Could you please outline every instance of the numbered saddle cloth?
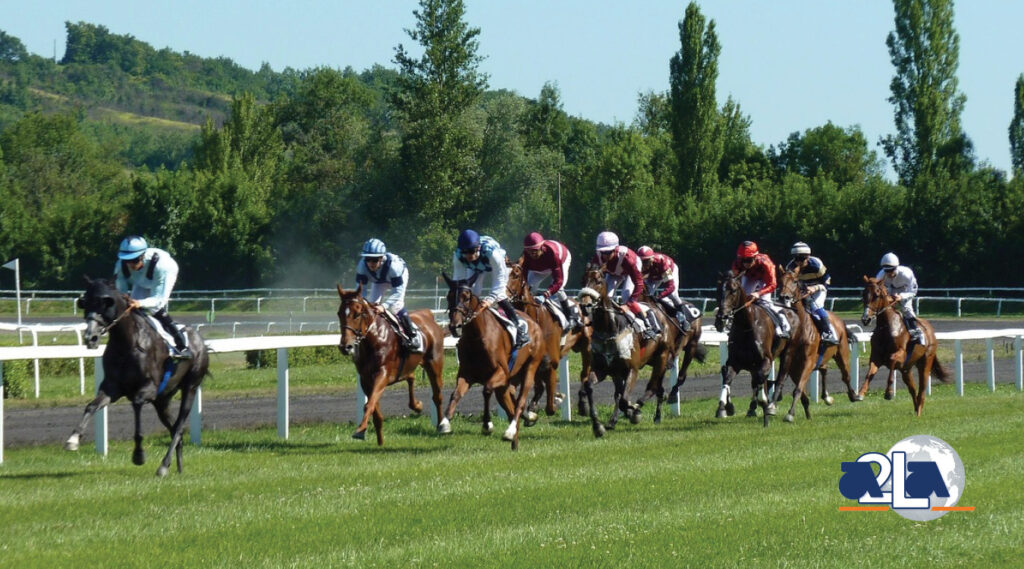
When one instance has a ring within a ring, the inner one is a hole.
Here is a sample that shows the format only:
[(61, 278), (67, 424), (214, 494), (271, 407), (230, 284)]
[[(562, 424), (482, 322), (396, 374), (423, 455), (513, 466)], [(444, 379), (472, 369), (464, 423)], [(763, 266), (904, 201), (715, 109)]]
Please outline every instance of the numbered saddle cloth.
[[(145, 313), (145, 319), (159, 335), (163, 339), (171, 354), (178, 354), (175, 340), (171, 334), (164, 328), (161, 322), (149, 313)], [(186, 326), (175, 322), (175, 326), (182, 331), (182, 336), (185, 341), (185, 348), (189, 347), (189, 337), (186, 331)]]

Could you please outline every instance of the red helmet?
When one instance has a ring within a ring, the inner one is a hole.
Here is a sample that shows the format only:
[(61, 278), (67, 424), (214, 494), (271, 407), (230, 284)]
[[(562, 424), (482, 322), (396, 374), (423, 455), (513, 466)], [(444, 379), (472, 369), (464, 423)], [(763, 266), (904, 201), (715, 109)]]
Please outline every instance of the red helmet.
[(653, 257), (655, 253), (651, 247), (647, 246), (641, 246), (637, 251), (638, 256), (642, 259), (647, 259)]
[(525, 249), (535, 249), (539, 248), (543, 245), (544, 239), (542, 235), (538, 232), (532, 232), (524, 238), (523, 245)]
[(758, 254), (758, 247), (756, 243), (752, 241), (744, 241), (739, 246), (737, 250), (737, 258), (752, 258)]

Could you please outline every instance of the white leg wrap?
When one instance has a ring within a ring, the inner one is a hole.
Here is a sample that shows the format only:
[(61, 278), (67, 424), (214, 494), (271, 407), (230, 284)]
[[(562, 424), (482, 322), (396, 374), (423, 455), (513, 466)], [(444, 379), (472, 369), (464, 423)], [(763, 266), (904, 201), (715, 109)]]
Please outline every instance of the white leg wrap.
[(504, 433), (502, 437), (503, 440), (509, 441), (513, 440), (517, 432), (517, 426), (516, 422), (512, 422)]
[(439, 423), (437, 427), (437, 431), (442, 434), (450, 434), (452, 430), (450, 423), (447, 417), (443, 417)]
[(720, 401), (723, 405), (727, 403), (730, 391), (730, 386), (724, 384), (721, 389), (720, 397)]

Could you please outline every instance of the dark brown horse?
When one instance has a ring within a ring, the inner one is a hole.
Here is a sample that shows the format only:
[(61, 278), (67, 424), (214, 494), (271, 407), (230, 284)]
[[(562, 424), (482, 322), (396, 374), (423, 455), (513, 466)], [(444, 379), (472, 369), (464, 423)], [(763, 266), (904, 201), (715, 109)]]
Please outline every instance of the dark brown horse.
[(439, 422), (438, 432), (445, 430), (441, 413), (444, 354), (443, 333), (428, 309), (409, 312), (410, 318), (423, 334), (423, 353), (410, 353), (401, 348), (400, 338), (383, 312), (385, 308), (377, 304), (372, 304), (363, 298), (361, 285), (353, 291), (347, 291), (337, 285), (341, 303), (338, 312), (339, 324), (341, 331), (339, 349), (343, 354), (352, 356), (363, 392), (367, 397), (362, 420), (352, 437), (363, 440), (372, 414), (378, 445), (384, 445), (382, 428), (383, 418), (379, 401), (386, 387), (403, 380), (408, 384), (409, 408), (418, 413), (423, 409), (422, 403), (415, 398), (415, 369), (421, 366), (430, 381), (433, 402)]
[[(843, 321), (830, 311), (826, 311), (831, 325), (836, 333), (838, 344), (826, 344), (820, 342), (820, 335), (812, 324), (798, 335), (793, 336), (793, 343), (801, 343), (803, 350), (816, 339), (818, 343), (812, 353), (814, 364), (808, 372), (808, 376), (815, 370), (820, 373), (820, 397), (828, 405), (834, 404), (834, 400), (828, 392), (826, 379), (830, 359), (835, 362), (847, 387), (847, 394), (851, 402), (863, 400), (852, 388), (850, 370), (851, 358), (850, 337), (848, 329)], [(804, 305), (804, 300), (808, 295), (802, 288), (796, 272), (784, 270), (779, 266), (779, 297), (782, 302), (795, 310), (804, 327), (811, 318)], [(777, 388), (774, 399), (776, 403), (781, 400), (782, 391)], [(793, 408), (785, 418), (788, 423), (793, 421)], [(805, 414), (810, 419), (809, 406), (804, 402)], [(802, 390), (802, 401), (807, 398), (806, 390)], [(790, 360), (791, 365), (799, 364)]]
[[(665, 311), (663, 305), (655, 299), (645, 295), (646, 302), (664, 315), (665, 321), (670, 323), (679, 333), (678, 341), (679, 345), (678, 352), (683, 355), (683, 361), (677, 372), (677, 378), (666, 399), (672, 401), (676, 399), (680, 389), (686, 381), (688, 369), (694, 359), (701, 363), (705, 362), (707, 351), (705, 346), (700, 343), (702, 332), (702, 317), (699, 316), (692, 321), (690, 329), (684, 333), (674, 316)], [(641, 398), (640, 403), (654, 395), (650, 390)], [(655, 422), (659, 422), (660, 418), (660, 406), (655, 416)], [(677, 360), (672, 360), (669, 364), (674, 364)]]
[[(657, 396), (656, 420), (660, 420), (661, 405), (665, 399), (663, 381), (668, 365), (678, 355), (680, 331), (669, 323), (662, 311), (655, 312), (663, 331), (653, 340), (646, 340), (632, 327), (633, 316), (625, 313), (626, 309), (610, 298), (600, 271), (591, 269), (585, 276), (585, 285), (581, 292), (581, 305), (586, 305), (593, 328), (591, 340), (592, 362), (592, 372), (583, 385), (581, 398), (585, 396), (595, 438), (603, 436), (606, 429), (615, 429), (620, 411), (635, 424), (641, 420), (641, 405), (630, 403), (629, 396), (638, 378), (640, 368), (649, 365), (653, 369), (646, 391)], [(612, 415), (605, 426), (599, 422), (593, 400), (593, 384), (603, 381), (608, 376), (612, 377), (615, 389)]]
[[(102, 358), (104, 377), (94, 400), (87, 405), (82, 420), (64, 444), (66, 450), (78, 450), (80, 439), (90, 417), (98, 410), (126, 396), (131, 402), (135, 421), (135, 446), (132, 457), (133, 464), (143, 465), (146, 459), (141, 436), (141, 409), (145, 403), (152, 403), (159, 419), (171, 434), (171, 443), (156, 473), (159, 477), (168, 474), (173, 450), (178, 472), (182, 472), (182, 440), (184, 429), (198, 390), (208, 371), (209, 361), (203, 338), (193, 329), (186, 330), (193, 359), (179, 361), (176, 366), (171, 363), (166, 343), (140, 312), (128, 309), (128, 298), (107, 281), (87, 279), (86, 292), (78, 300), (78, 306), (83, 309), (87, 326), (85, 335), (87, 348), (96, 348), (102, 335), (109, 333), (109, 340)], [(171, 399), (179, 390), (182, 395), (177, 418), (172, 422), (167, 410)]]
[(570, 350), (581, 354), (582, 367), (580, 377), (581, 383), (589, 375), (591, 363), (590, 346), (591, 327), (584, 326), (578, 331), (564, 331), (561, 324), (550, 311), (533, 297), (520, 264), (511, 264), (507, 287), (509, 298), (515, 308), (523, 311), (540, 325), (544, 335), (544, 347), (547, 358), (538, 371), (538, 377), (535, 383), (535, 394), (527, 409), (525, 420), (527, 427), (536, 421), (536, 410), (539, 404), (539, 400), (546, 392), (547, 396), (545, 412), (550, 416), (557, 412), (557, 407), (564, 395), (557, 393), (558, 381), (558, 365)]
[(509, 418), (510, 425), (503, 435), (503, 440), (510, 441), (512, 450), (517, 450), (519, 445), (519, 422), (525, 410), (529, 393), (534, 384), (536, 372), (547, 356), (544, 348), (543, 333), (538, 324), (524, 313), (517, 315), (528, 324), (529, 343), (513, 352), (513, 341), (496, 315), (471, 291), (477, 275), (467, 281), (456, 281), (442, 274), (449, 287), (447, 295), (449, 322), (449, 330), (454, 337), (459, 338), (457, 349), (459, 364), (456, 387), (444, 416), (450, 422), (459, 401), (472, 384), (482, 384), (485, 393), (484, 428), (486, 433), (491, 420), (488, 399), (491, 393), (497, 396), (498, 402)]
[[(931, 323), (918, 317), (918, 325), (925, 343), (911, 342), (901, 314), (893, 307), (898, 301), (892, 298), (880, 280), (864, 276), (865, 286), (862, 293), (863, 312), (862, 321), (865, 325), (877, 318), (876, 325), (871, 337), (871, 348), (868, 373), (858, 395), (863, 396), (867, 393), (870, 381), (882, 366), (889, 367), (885, 398), (892, 399), (893, 395), (895, 370), (899, 370), (909, 392), (917, 417), (922, 414), (927, 388), (927, 382), (932, 371), (942, 382), (948, 382), (948, 374), (936, 357), (937, 343)], [(920, 378), (920, 389), (916, 389), (912, 371), (916, 365)]]
[[(751, 376), (752, 389), (754, 393), (747, 413), (748, 417), (756, 416), (756, 409), (759, 405), (764, 413), (764, 427), (769, 425), (769, 416), (775, 413), (774, 405), (768, 398), (768, 377), (774, 361), (787, 347), (788, 341), (776, 336), (775, 324), (767, 309), (754, 302), (754, 298), (745, 292), (741, 285), (742, 274), (734, 274), (730, 271), (719, 275), (717, 286), (718, 307), (716, 311), (715, 327), (720, 333), (728, 329), (728, 356), (726, 364), (722, 366), (722, 387), (716, 417), (721, 418), (732, 416), (735, 412), (731, 399), (731, 382), (740, 371), (748, 371)], [(797, 325), (795, 314), (787, 310), (792, 327)]]

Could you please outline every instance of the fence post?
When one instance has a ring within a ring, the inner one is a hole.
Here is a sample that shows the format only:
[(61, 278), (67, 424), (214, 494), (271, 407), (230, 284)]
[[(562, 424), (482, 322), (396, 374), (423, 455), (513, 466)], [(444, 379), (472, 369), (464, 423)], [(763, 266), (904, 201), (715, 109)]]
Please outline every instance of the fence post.
[(1014, 340), (1015, 358), (1015, 366), (1016, 386), (1019, 391), (1024, 390), (1024, 358), (1022, 358), (1022, 336), (1016, 336)]
[(809, 382), (809, 390), (808, 394), (811, 404), (816, 404), (820, 397), (820, 373), (816, 369), (812, 371)]
[[(84, 358), (79, 358), (80, 386), (80, 395), (85, 395), (84, 386), (85, 382), (84, 365)], [(77, 345), (81, 346), (83, 341), (82, 340), (82, 335), (81, 330), (75, 329), (74, 331), (76, 335), (77, 341)]]
[(954, 362), (955, 385), (956, 391), (958, 396), (963, 396), (964, 392), (963, 363), (962, 341), (957, 338), (954, 342), (955, 357)]
[(570, 392), (569, 369), (568, 354), (560, 360), (559, 367), (559, 387), (563, 395), (562, 406), (562, 419), (565, 421), (572, 421), (572, 402)]
[(288, 352), (287, 348), (277, 348), (277, 423), (278, 437), (286, 439), (289, 437), (289, 383)]
[[(97, 411), (94, 416), (95, 446), (98, 453), (104, 456), (108, 454), (108, 435), (107, 430), (109, 405)], [(104, 380), (104, 370), (101, 356), (94, 359), (95, 373), (94, 372), (97, 394)]]
[(957, 312), (957, 316), (958, 318), (962, 317), (962, 304), (963, 298), (957, 298), (956, 307)]
[(190, 426), (190, 441), (197, 446), (201, 444), (202, 407), (202, 389), (200, 385), (197, 389), (195, 399), (189, 416)]
[(363, 390), (361, 382), (357, 376), (356, 387), (356, 407), (357, 405), (356, 414), (356, 425), (359, 425), (365, 412), (365, 407), (368, 401), (368, 397)]
[(987, 357), (987, 379), (989, 390), (995, 392), (995, 381), (994, 358), (994, 354), (993, 339), (991, 338), (986, 339)]

